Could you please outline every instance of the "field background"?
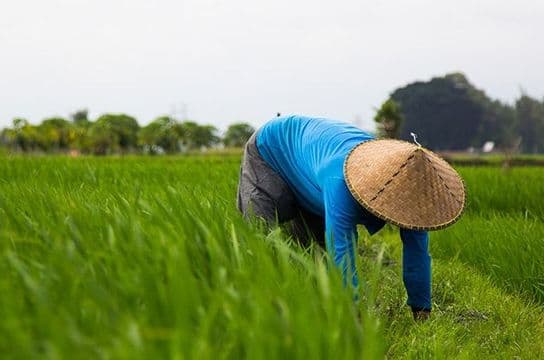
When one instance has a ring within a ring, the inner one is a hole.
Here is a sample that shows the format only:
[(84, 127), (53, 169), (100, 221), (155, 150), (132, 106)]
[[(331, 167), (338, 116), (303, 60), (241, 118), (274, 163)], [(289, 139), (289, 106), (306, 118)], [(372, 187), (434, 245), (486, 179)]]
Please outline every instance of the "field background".
[(544, 351), (544, 220), (544, 167), (458, 167), (468, 186), (468, 205), (465, 215), (455, 226), (431, 234), (431, 253), (433, 257), (433, 316), (429, 322), (417, 324), (410, 317), (400, 271), (401, 242), (393, 226), (370, 238), (361, 228), (359, 250), (360, 301), (355, 304), (349, 291), (343, 289), (339, 275), (320, 248), (302, 249), (278, 228), (266, 232), (261, 223), (245, 223), (235, 208), (239, 155), (179, 157), (115, 157), (109, 158), (5, 157), (0, 158), (0, 352), (2, 358), (26, 359), (39, 358), (125, 359), (176, 358), (384, 358), (538, 358)]

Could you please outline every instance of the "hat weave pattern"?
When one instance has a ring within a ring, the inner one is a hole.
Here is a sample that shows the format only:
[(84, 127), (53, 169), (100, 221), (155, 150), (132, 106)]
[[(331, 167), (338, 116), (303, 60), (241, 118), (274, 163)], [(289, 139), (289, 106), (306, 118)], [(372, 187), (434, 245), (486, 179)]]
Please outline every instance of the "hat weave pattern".
[(364, 142), (354, 147), (344, 162), (344, 174), (347, 186), (356, 200), (369, 211), (381, 219), (407, 229), (420, 230), (436, 230), (449, 226), (459, 219), (464, 209), (466, 199), (464, 181), (448, 163), (432, 152), (422, 147), (404, 141), (384, 139)]

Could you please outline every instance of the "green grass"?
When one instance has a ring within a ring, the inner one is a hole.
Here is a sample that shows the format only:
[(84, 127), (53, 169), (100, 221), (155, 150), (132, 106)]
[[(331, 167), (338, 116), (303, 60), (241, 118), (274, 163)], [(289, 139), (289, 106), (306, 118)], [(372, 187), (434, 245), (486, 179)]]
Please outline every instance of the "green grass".
[[(532, 171), (513, 172), (503, 179), (499, 169), (462, 169), (470, 191), (470, 204), (464, 219), (450, 229), (432, 234), (434, 311), (431, 321), (421, 324), (412, 321), (400, 275), (400, 241), (395, 231), (386, 230), (371, 238), (361, 232), (359, 270), (362, 281), (360, 301), (355, 304), (320, 248), (302, 249), (278, 229), (268, 232), (258, 223), (245, 223), (234, 207), (239, 158), (235, 156), (151, 158), (2, 158), (0, 164), (0, 353), (3, 358), (102, 358), (106, 359), (203, 358), (427, 358), (535, 358), (544, 351), (544, 318), (537, 292), (530, 291), (531, 277), (543, 273), (542, 262), (536, 261), (542, 245), (541, 204), (531, 196), (542, 192)], [(517, 191), (518, 196), (506, 195), (509, 201), (499, 199), (503, 188)], [(478, 183), (485, 178), (494, 179), (493, 186)], [(515, 272), (521, 271), (525, 281), (517, 282)]]
[(450, 153), (446, 152), (442, 154), (449, 162), (459, 166), (481, 166), (502, 167), (508, 164), (511, 166), (533, 166), (540, 167), (544, 165), (544, 154), (514, 154), (513, 156), (509, 157), (499, 153), (488, 154)]
[(504, 288), (514, 293), (521, 293), (540, 304), (544, 304), (544, 260), (538, 255), (544, 253), (544, 183), (544, 168), (514, 168), (509, 170), (486, 168), (467, 168), (459, 169), (466, 183), (469, 196), (467, 210), (464, 217), (456, 225), (432, 235), (432, 253), (434, 257), (454, 258), (478, 269), (483, 273), (490, 276)]
[(486, 217), (497, 214), (530, 217), (544, 222), (544, 167), (520, 167), (508, 169), (477, 167), (462, 167), (460, 172), (466, 183), (468, 194), (467, 212)]
[(544, 260), (541, 256), (544, 252), (544, 225), (542, 221), (520, 216), (511, 216), (495, 215), (491, 217), (483, 217), (467, 215), (458, 225), (442, 232), (435, 233), (433, 237), (432, 252), (435, 257), (449, 258), (453, 257), (480, 270), (491, 277), (504, 288), (515, 293), (519, 292), (531, 297), (540, 304), (544, 304)]

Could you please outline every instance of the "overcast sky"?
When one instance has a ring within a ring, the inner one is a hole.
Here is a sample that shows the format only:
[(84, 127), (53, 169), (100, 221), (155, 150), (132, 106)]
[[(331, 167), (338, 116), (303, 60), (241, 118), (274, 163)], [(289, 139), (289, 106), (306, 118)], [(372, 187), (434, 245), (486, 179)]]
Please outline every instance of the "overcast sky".
[(424, 80), (453, 71), (461, 71), (492, 97), (511, 102), (520, 94), (520, 87), (534, 97), (544, 97), (544, 2), (533, 0), (502, 1), (492, 0), (437, 1), (433, 0), (346, 0), (342, 1), (300, 0), (31, 0), (4, 1), (0, 2), (0, 126), (9, 125), (13, 117), (24, 117), (35, 123), (54, 115), (66, 116), (80, 108), (88, 108), (93, 118), (104, 112), (123, 112), (134, 115), (142, 125), (163, 114), (183, 115), (183, 105), (190, 119), (224, 128), (231, 122), (246, 121), (258, 126), (278, 112), (326, 116), (348, 121), (358, 119), (362, 128), (371, 129), (373, 110), (396, 88), (416, 80)]

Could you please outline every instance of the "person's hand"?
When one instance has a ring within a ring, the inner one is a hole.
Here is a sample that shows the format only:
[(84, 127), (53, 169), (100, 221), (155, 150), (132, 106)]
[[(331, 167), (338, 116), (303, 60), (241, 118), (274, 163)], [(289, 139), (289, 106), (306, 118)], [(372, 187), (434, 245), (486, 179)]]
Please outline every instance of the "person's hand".
[(425, 321), (429, 319), (430, 317), (431, 311), (429, 310), (424, 309), (420, 310), (414, 310), (412, 311), (413, 315), (415, 321)]

